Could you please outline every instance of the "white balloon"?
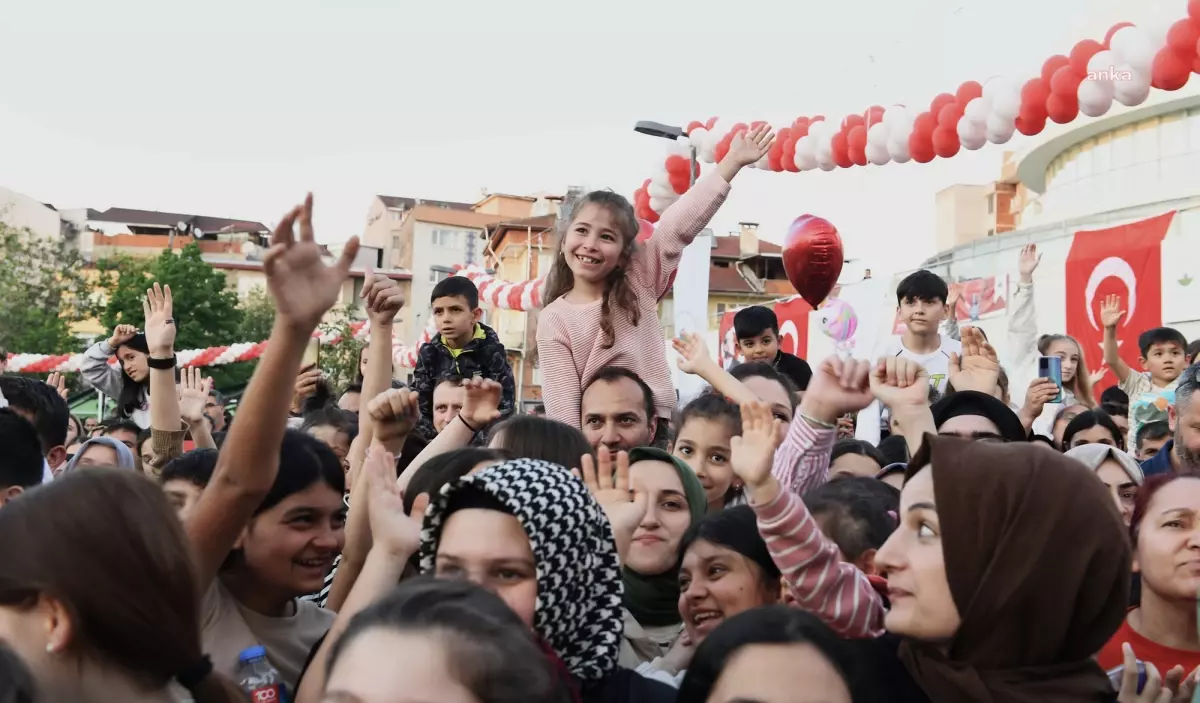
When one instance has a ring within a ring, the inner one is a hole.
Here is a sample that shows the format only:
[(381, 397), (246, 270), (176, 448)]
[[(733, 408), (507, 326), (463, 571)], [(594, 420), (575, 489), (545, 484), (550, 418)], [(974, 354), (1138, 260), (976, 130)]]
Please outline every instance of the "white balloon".
[(652, 179), (650, 184), (647, 187), (647, 191), (651, 198), (668, 198), (674, 195), (674, 191), (668, 186), (664, 186)]
[(1014, 87), (1010, 89), (999, 90), (992, 100), (992, 114), (999, 116), (1005, 120), (1012, 121), (1016, 119), (1020, 112), (1021, 100), (1020, 91)]
[(993, 105), (998, 95), (1014, 92), (1020, 90), (1012, 79), (1005, 76), (994, 76), (986, 81), (983, 85), (983, 89), (982, 96), (989, 105)]
[(1136, 26), (1126, 26), (1115, 32), (1110, 42), (1110, 47), (1122, 63), (1130, 66), (1138, 73), (1149, 73), (1156, 52), (1156, 48), (1144, 29)]
[(686, 135), (690, 145), (698, 150), (707, 142), (709, 133), (707, 129), (702, 127), (698, 127)]
[(896, 104), (885, 109), (883, 120), (883, 124), (890, 126), (908, 121), (910, 121), (906, 106)]
[(832, 171), (837, 168), (836, 164), (832, 161), (818, 161), (819, 168), (823, 171)]
[(651, 209), (660, 214), (664, 212), (674, 201), (677, 197), (675, 199), (667, 198), (659, 198), (651, 197), (650, 204)]
[(891, 160), (886, 145), (874, 144), (868, 142), (865, 152), (869, 162), (876, 165), (882, 165), (886, 164)]
[(960, 119), (956, 129), (961, 145), (969, 150), (976, 150), (982, 147), (986, 142), (986, 134), (984, 125), (964, 119)]
[(1105, 76), (1111, 80), (1112, 76), (1108, 75), (1120, 61), (1118, 55), (1113, 50), (1102, 50), (1092, 56), (1088, 63), (1087, 68), (1089, 75), (1086, 80), (1093, 80), (1098, 76), (1102, 77)]
[(824, 120), (810, 123), (808, 135), (818, 141), (820, 137), (824, 135), (828, 126)]
[(976, 125), (982, 126), (986, 121), (991, 111), (990, 106), (984, 98), (981, 97), (970, 100), (964, 110), (964, 119)]
[(985, 128), (986, 136), (989, 142), (996, 144), (1004, 144), (1010, 140), (1015, 130), (1015, 125), (1013, 120), (1006, 119), (996, 114), (992, 114), (988, 119)]
[(651, 182), (651, 186), (657, 185), (661, 192), (673, 192), (670, 183), (669, 174), (661, 167), (652, 175)]
[(1107, 80), (1084, 80), (1079, 86), (1077, 94), (1080, 112), (1091, 117), (1098, 117), (1106, 113), (1111, 107), (1115, 91), (1113, 83)]
[(900, 154), (891, 154), (891, 159), (893, 162), (902, 164), (910, 161), (911, 157), (906, 148), (904, 152)]
[(1144, 102), (1149, 96), (1151, 86), (1148, 74), (1140, 73), (1126, 64), (1116, 69), (1118, 77), (1125, 76), (1125, 78), (1113, 81), (1115, 100), (1126, 106), (1136, 106)]
[(907, 137), (898, 138), (894, 135), (889, 139), (888, 146), (889, 154), (892, 160), (901, 163), (908, 161), (910, 157)]
[(872, 125), (867, 132), (867, 139), (868, 145), (873, 145), (886, 149), (886, 144), (888, 140), (889, 129), (889, 125), (883, 122)]
[(796, 167), (802, 171), (811, 170), (817, 168), (818, 164), (815, 154), (810, 148), (802, 152), (798, 151), (796, 157), (795, 163)]

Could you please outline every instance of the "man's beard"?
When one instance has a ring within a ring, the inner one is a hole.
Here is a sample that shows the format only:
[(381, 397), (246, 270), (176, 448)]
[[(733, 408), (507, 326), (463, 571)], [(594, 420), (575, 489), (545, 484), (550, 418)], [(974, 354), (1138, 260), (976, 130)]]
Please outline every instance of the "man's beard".
[(1177, 431), (1175, 435), (1172, 449), (1178, 460), (1180, 475), (1200, 475), (1200, 453), (1189, 449), (1183, 442), (1180, 432)]

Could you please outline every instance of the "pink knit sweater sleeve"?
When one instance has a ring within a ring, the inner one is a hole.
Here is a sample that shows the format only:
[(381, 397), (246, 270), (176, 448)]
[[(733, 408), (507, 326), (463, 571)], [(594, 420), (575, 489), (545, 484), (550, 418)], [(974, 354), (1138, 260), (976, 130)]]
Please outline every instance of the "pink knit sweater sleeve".
[(856, 566), (842, 561), (838, 547), (822, 533), (819, 526), (799, 496), (786, 490), (781, 490), (769, 504), (751, 504), (757, 515), (759, 530), (775, 563), (779, 568), (798, 605), (821, 618), (843, 637), (868, 638), (882, 636), (884, 629), (883, 621), (886, 611), (880, 597), (867, 578)]
[(656, 300), (660, 299), (670, 286), (672, 274), (677, 270), (682, 251), (708, 224), (724, 202), (730, 190), (730, 184), (715, 171), (698, 180), (679, 200), (667, 208), (658, 222), (653, 234), (636, 253), (631, 265), (634, 275), (642, 285), (650, 289)]
[(827, 482), (830, 457), (836, 437), (835, 430), (814, 428), (798, 414), (793, 420), (784, 441), (777, 450), (773, 462), (772, 473), (786, 491), (800, 495)]
[(543, 400), (547, 417), (574, 427), (580, 427), (581, 381), (570, 346), (570, 336), (561, 317), (561, 311), (555, 308), (547, 308), (539, 315), (536, 339), (539, 366), (542, 374)]

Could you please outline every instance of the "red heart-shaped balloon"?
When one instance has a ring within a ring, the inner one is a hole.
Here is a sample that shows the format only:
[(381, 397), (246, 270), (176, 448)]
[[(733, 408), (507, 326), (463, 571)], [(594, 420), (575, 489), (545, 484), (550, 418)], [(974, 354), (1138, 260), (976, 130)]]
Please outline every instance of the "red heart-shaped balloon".
[(785, 237), (782, 255), (784, 267), (789, 280), (800, 296), (814, 308), (824, 301), (836, 285), (844, 262), (843, 245), (836, 228), (825, 219), (810, 215), (802, 215), (791, 224)]

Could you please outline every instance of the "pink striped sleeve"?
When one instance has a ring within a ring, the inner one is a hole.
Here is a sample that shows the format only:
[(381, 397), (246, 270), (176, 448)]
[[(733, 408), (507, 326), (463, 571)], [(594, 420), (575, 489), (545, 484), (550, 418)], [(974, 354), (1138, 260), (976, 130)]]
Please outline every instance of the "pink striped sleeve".
[(883, 634), (885, 609), (881, 599), (866, 577), (856, 566), (842, 561), (838, 547), (825, 536), (799, 496), (781, 489), (772, 501), (764, 505), (751, 504), (757, 515), (759, 530), (775, 563), (779, 568), (798, 605), (820, 617), (842, 637), (863, 638), (877, 637)]
[(548, 417), (576, 428), (580, 427), (581, 380), (576, 367), (570, 344), (569, 334), (558, 318), (556, 311), (544, 310), (539, 318), (536, 338), (538, 359), (541, 372), (543, 401)]
[(830, 456), (836, 437), (836, 430), (813, 427), (798, 414), (791, 422), (789, 431), (774, 457), (772, 473), (786, 491), (800, 495), (827, 482)]
[(730, 190), (730, 184), (715, 171), (700, 179), (677, 201), (665, 210), (655, 228), (653, 236), (645, 242), (632, 263), (633, 273), (641, 283), (651, 288), (656, 300), (668, 290), (671, 275), (676, 271), (682, 251), (706, 227), (724, 202)]

